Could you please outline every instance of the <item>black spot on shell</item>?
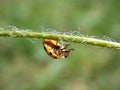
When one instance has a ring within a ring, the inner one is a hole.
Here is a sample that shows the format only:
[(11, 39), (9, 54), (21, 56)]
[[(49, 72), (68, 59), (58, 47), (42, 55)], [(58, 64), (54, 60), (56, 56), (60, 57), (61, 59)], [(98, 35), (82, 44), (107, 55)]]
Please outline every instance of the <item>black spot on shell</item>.
[(49, 54), (52, 55), (51, 51)]
[(45, 51), (46, 49), (46, 47), (44, 46)]
[(54, 56), (53, 58), (56, 59), (58, 58)]

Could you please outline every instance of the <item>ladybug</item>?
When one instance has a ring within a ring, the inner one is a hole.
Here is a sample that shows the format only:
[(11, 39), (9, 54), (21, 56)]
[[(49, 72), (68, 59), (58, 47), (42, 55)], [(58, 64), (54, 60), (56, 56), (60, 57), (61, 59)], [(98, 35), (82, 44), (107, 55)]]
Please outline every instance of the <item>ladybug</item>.
[(72, 49), (66, 50), (66, 49), (68, 45), (63, 46), (62, 44), (55, 40), (49, 39), (43, 39), (43, 43), (44, 49), (48, 55), (55, 59), (67, 58), (67, 57), (69, 54), (71, 50), (74, 50)]

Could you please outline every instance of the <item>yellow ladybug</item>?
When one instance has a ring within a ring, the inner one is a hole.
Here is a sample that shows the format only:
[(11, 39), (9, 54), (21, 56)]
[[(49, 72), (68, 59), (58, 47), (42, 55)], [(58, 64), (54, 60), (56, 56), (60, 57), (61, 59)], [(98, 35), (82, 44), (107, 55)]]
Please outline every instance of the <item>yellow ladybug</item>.
[(71, 50), (74, 50), (72, 49), (66, 50), (66, 49), (68, 45), (64, 46), (59, 43), (58, 41), (49, 39), (43, 39), (43, 43), (44, 49), (48, 55), (55, 59), (67, 58), (67, 57), (69, 54)]

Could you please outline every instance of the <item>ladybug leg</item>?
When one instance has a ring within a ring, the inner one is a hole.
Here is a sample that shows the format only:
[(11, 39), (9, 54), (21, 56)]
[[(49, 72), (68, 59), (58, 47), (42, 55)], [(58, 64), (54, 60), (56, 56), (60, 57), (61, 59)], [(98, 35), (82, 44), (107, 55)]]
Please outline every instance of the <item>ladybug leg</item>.
[(62, 46), (62, 50), (66, 49), (70, 44), (65, 44), (63, 48)]

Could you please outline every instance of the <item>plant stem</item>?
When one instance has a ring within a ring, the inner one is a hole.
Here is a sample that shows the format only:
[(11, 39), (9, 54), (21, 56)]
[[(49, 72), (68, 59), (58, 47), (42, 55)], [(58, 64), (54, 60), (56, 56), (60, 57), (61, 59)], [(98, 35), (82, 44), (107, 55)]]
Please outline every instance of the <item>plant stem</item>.
[(56, 34), (51, 32), (51, 33), (41, 32), (37, 32), (23, 31), (24, 30), (19, 31), (21, 30), (17, 31), (2, 30), (0, 30), (0, 37), (17, 37), (30, 38), (45, 39), (45, 38), (48, 39), (62, 40), (65, 41), (77, 43), (84, 43), (97, 46), (106, 47), (117, 49), (120, 49), (120, 43), (116, 42), (110, 41), (99, 39), (93, 38), (82, 36), (77, 36), (62, 34)]

